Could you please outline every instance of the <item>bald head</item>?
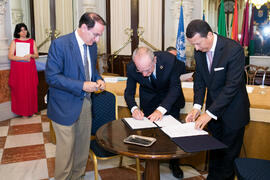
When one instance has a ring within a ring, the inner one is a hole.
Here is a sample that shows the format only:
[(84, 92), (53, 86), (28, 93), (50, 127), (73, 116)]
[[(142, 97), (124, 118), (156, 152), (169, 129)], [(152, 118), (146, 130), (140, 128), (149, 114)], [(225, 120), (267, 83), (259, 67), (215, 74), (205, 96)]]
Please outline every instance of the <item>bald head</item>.
[(149, 48), (145, 47), (140, 47), (134, 50), (132, 58), (134, 63), (136, 67), (138, 72), (142, 73), (143, 76), (150, 76), (151, 74), (154, 70), (155, 65), (156, 61), (156, 57), (155, 59), (154, 54)]

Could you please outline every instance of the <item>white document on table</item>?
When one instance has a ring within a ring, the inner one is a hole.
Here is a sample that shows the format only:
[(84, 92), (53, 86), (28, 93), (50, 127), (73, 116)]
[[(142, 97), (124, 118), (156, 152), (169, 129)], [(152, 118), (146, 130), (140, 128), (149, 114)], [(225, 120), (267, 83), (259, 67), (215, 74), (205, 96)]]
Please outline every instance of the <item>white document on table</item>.
[(124, 118), (124, 121), (133, 129), (139, 129), (150, 128), (154, 128), (158, 126), (151, 121), (145, 117), (144, 116), (143, 120), (137, 120), (133, 118)]
[(16, 56), (23, 57), (28, 54), (30, 54), (30, 43), (28, 43), (16, 42)]
[(119, 81), (123, 81), (127, 80), (127, 77), (106, 77), (105, 76), (104, 81), (108, 83), (108, 82), (111, 83), (115, 83)]
[(138, 129), (151, 128), (160, 127), (175, 126), (183, 123), (179, 122), (181, 121), (176, 120), (173, 116), (169, 115), (166, 115), (160, 120), (152, 122), (147, 118), (145, 116), (143, 120), (137, 120), (133, 118), (124, 118), (124, 121), (133, 129)]
[(178, 124), (173, 126), (169, 126), (163, 127), (160, 129), (170, 137), (172, 138), (179, 137), (193, 136), (202, 135), (206, 135), (209, 133), (207, 132), (199, 129), (195, 129), (195, 122), (188, 122), (190, 123), (186, 123)]
[(160, 127), (173, 126), (177, 125), (181, 124), (183, 124), (172, 116), (170, 115), (164, 115), (162, 119), (154, 122), (154, 123)]
[(180, 78), (181, 81), (186, 81), (191, 78), (192, 78), (194, 72), (189, 72), (191, 73), (186, 73), (181, 75)]

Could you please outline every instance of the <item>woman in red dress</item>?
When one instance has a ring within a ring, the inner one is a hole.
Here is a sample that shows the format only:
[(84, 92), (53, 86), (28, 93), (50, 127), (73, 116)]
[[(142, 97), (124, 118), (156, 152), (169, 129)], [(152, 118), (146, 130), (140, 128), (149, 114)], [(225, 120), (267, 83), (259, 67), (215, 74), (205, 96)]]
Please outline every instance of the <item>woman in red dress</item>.
[(35, 41), (29, 38), (30, 36), (29, 31), (28, 33), (27, 26), (23, 23), (21, 23), (16, 25), (14, 33), (14, 39), (11, 43), (8, 56), (9, 60), (11, 60), (10, 66), (10, 70), (9, 85), (11, 89), (11, 110), (16, 114), (24, 117), (31, 116), (38, 111), (37, 98), (37, 91), (38, 79), (35, 61), (35, 58), (39, 58), (38, 52)]

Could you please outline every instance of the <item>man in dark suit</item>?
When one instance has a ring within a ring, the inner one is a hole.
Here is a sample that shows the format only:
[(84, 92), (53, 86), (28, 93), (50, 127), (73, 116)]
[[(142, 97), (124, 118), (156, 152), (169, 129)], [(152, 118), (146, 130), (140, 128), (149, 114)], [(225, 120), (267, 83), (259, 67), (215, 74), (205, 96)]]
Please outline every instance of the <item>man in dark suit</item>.
[(71, 180), (76, 179), (82, 179), (85, 169), (88, 157), (91, 129), (91, 93), (97, 90), (105, 88), (105, 83), (100, 76), (96, 69), (97, 51), (97, 43), (104, 30), (105, 22), (97, 13), (85, 13), (80, 17), (79, 26), (76, 31), (67, 35), (61, 37), (53, 41), (50, 47), (46, 67), (46, 80), (49, 85), (49, 97), (47, 111), (47, 115), (53, 122), (53, 126), (56, 136), (56, 149), (55, 172), (55, 180), (66, 179)]
[[(177, 49), (174, 47), (170, 46), (168, 47), (167, 47), (166, 51), (169, 52), (174, 55), (177, 60)], [(181, 65), (180, 64), (181, 70), (181, 74), (185, 74), (186, 72), (186, 67), (184, 62), (183, 61), (179, 61)]]
[[(207, 180), (213, 180), (234, 179), (234, 171), (233, 167), (234, 159), (238, 157), (242, 146), (245, 127), (248, 123), (250, 119), (249, 108), (250, 105), (246, 89), (244, 75), (244, 70), (245, 60), (243, 48), (235, 41), (218, 35), (212, 32), (211, 28), (205, 21), (199, 20), (193, 20), (188, 24), (186, 31), (187, 40), (195, 47), (194, 55), (196, 62), (196, 66), (194, 82), (194, 106), (187, 116), (186, 121), (188, 122), (196, 120), (196, 128), (203, 129), (207, 125), (208, 129), (213, 136), (228, 146), (228, 148), (219, 150), (214, 150), (210, 151), (210, 159), (209, 170)], [(206, 90), (207, 88), (206, 111), (200, 115), (201, 107), (203, 106)]]
[[(174, 118), (179, 119), (180, 108), (184, 107), (185, 103), (180, 81), (179, 77), (181, 73), (179, 68), (180, 64), (176, 59), (175, 56), (167, 52), (156, 52), (154, 53), (149, 49), (145, 47), (141, 47), (134, 50), (132, 58), (134, 60), (127, 65), (127, 76), (128, 76), (126, 89), (125, 90), (124, 96), (129, 109), (131, 109), (132, 115), (135, 119), (141, 119), (145, 116), (149, 118), (152, 121), (156, 121), (162, 119), (163, 115), (166, 114), (172, 115)], [(173, 171), (173, 175), (179, 178), (183, 178), (183, 172), (179, 167), (178, 160), (171, 160), (170, 166)], [(139, 83), (140, 85), (139, 94), (140, 92), (140, 109), (135, 101), (136, 84)]]

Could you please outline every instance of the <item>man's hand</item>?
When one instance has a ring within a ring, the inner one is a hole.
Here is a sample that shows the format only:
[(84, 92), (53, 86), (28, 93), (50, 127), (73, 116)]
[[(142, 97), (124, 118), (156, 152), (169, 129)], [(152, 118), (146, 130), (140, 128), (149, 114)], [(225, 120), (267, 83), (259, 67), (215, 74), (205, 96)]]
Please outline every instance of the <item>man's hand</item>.
[(202, 130), (205, 126), (212, 118), (206, 113), (205, 113), (200, 116), (199, 117), (196, 121), (195, 124), (195, 128), (197, 129), (201, 129)]
[(104, 89), (105, 91), (106, 86), (104, 81), (100, 79), (98, 80), (97, 81), (98, 89), (103, 91)]
[(85, 81), (83, 85), (83, 90), (86, 92), (90, 92), (88, 93), (93, 92), (97, 90), (98, 90), (98, 84), (96, 82), (86, 81)]
[(133, 111), (132, 116), (133, 118), (138, 120), (142, 120), (144, 117), (144, 113), (138, 108), (137, 108)]
[(154, 122), (155, 121), (160, 120), (163, 118), (163, 114), (158, 110), (155, 110), (152, 114), (147, 117), (150, 121)]
[(198, 116), (199, 116), (200, 112), (200, 110), (193, 108), (188, 114), (185, 119), (186, 122), (191, 122), (195, 121)]

